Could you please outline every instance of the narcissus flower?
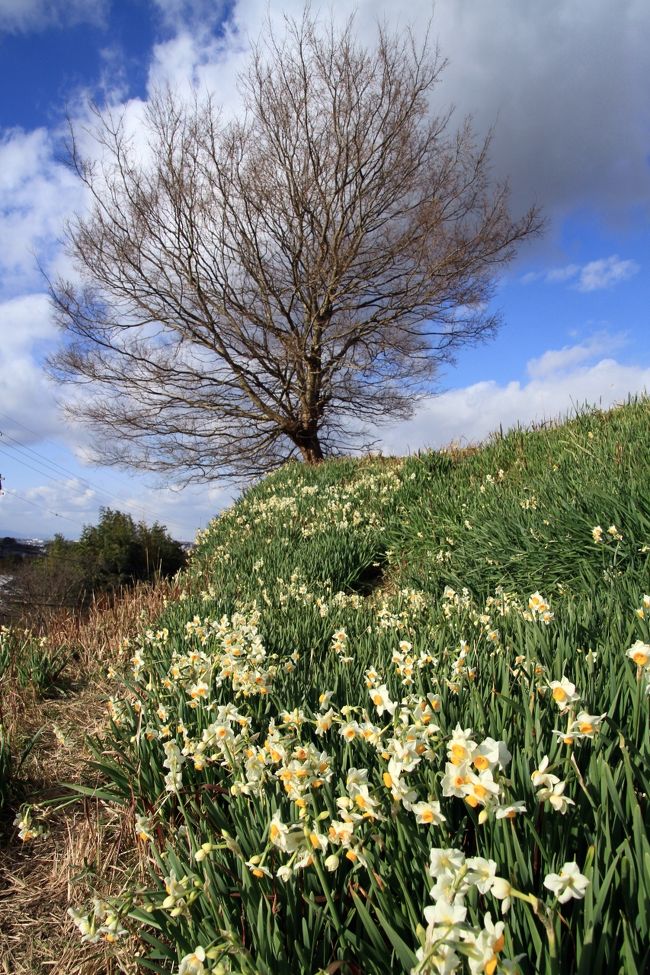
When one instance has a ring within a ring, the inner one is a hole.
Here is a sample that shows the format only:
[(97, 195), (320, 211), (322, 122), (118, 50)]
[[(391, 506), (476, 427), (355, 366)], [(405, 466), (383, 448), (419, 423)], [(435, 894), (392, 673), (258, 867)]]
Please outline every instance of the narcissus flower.
[(465, 794), (464, 787), (470, 780), (471, 771), (468, 763), (464, 763), (458, 766), (451, 763), (446, 763), (445, 769), (445, 773), (441, 782), (442, 786), (443, 796), (450, 797), (464, 798)]
[(580, 699), (580, 695), (576, 693), (576, 686), (564, 676), (560, 681), (552, 681), (549, 685), (554, 700), (562, 712), (572, 704)]
[(639, 668), (645, 668), (650, 662), (650, 645), (646, 644), (639, 640), (638, 639), (626, 653), (627, 656), (634, 661)]
[(457, 724), (455, 728), (451, 739), (448, 744), (447, 749), (449, 761), (455, 766), (459, 766), (471, 760), (473, 754), (477, 747), (476, 743), (472, 739), (472, 729), (463, 729)]
[(545, 787), (549, 786), (555, 781), (559, 781), (556, 776), (550, 775), (547, 771), (549, 764), (549, 759), (548, 755), (545, 755), (540, 763), (539, 767), (531, 773), (531, 781), (536, 788)]
[(191, 953), (183, 957), (179, 965), (178, 975), (203, 975), (207, 971), (204, 964), (206, 957), (205, 950), (199, 946)]
[(496, 877), (497, 863), (493, 860), (477, 856), (466, 859), (466, 863), (468, 870), (467, 881), (475, 885), (481, 894), (485, 894), (489, 892)]
[(441, 812), (439, 801), (432, 801), (428, 802), (422, 801), (412, 804), (411, 811), (415, 814), (417, 823), (427, 825), (438, 825), (446, 821), (445, 817)]
[(524, 801), (518, 801), (509, 805), (501, 806), (496, 808), (495, 816), (496, 820), (504, 818), (513, 819), (520, 813), (526, 812), (526, 807)]
[(533, 619), (537, 618), (548, 624), (553, 620), (554, 616), (547, 601), (541, 595), (538, 591), (529, 596), (528, 609)]
[(455, 926), (464, 922), (467, 914), (467, 908), (460, 902), (452, 903), (444, 897), (440, 897), (434, 905), (429, 906), (424, 909), (424, 915), (429, 925), (446, 928), (454, 928)]
[(470, 971), (473, 975), (485, 974), (492, 975), (496, 972), (499, 961), (499, 954), (503, 949), (505, 941), (504, 936), (505, 922), (493, 922), (489, 913), (484, 918), (484, 928), (474, 940), (466, 939), (468, 947), (468, 963)]
[(472, 763), (479, 771), (492, 770), (497, 767), (504, 771), (511, 759), (511, 754), (503, 741), (497, 741), (489, 737), (479, 744), (476, 750), (472, 755)]
[(602, 723), (607, 714), (593, 715), (581, 710), (569, 728), (569, 734), (575, 737), (580, 737), (593, 739), (600, 729)]
[(573, 898), (582, 899), (590, 882), (587, 877), (581, 874), (575, 861), (564, 863), (558, 874), (551, 873), (544, 878), (544, 886), (553, 893), (562, 904)]
[(154, 837), (152, 830), (152, 824), (150, 818), (140, 815), (136, 815), (135, 824), (135, 832), (137, 840), (143, 843), (153, 841)]
[(492, 882), (490, 891), (495, 898), (501, 901), (501, 911), (504, 915), (508, 911), (511, 905), (512, 886), (505, 878), (495, 877)]
[(551, 775), (547, 778), (553, 781), (538, 790), (537, 797), (540, 802), (548, 801), (554, 810), (564, 815), (569, 805), (575, 805), (574, 801), (563, 794), (566, 786), (566, 782), (560, 780), (555, 776)]
[(386, 685), (382, 685), (370, 689), (369, 692), (371, 699), (376, 708), (380, 717), (387, 710), (389, 714), (393, 715), (397, 706), (395, 702), (391, 701)]

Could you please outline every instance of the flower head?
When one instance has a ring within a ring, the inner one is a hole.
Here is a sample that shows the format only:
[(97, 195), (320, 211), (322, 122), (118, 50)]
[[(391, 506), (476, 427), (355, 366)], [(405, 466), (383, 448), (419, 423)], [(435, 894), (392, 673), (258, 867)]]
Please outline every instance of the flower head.
[(581, 874), (575, 861), (564, 863), (558, 874), (551, 873), (544, 878), (544, 886), (553, 893), (562, 905), (572, 898), (583, 899), (589, 883), (588, 878)]
[(650, 662), (650, 645), (637, 640), (626, 653), (627, 656), (634, 661), (639, 668), (645, 668)]
[(191, 953), (183, 957), (179, 965), (178, 975), (203, 975), (207, 972), (204, 963), (206, 959), (206, 954), (204, 949), (199, 946)]
[(560, 681), (553, 681), (549, 684), (552, 694), (552, 696), (561, 711), (565, 710), (572, 704), (579, 700), (580, 696), (576, 692), (576, 686), (564, 676)]

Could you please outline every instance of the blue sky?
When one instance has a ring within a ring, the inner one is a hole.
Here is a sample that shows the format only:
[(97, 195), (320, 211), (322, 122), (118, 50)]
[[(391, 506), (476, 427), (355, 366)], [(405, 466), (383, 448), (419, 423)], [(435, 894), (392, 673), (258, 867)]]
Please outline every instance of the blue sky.
[[(643, 0), (548, 0), (543, 5), (533, 0), (438, 0), (432, 29), (449, 61), (438, 93), (439, 105), (455, 104), (458, 119), (471, 112), (479, 134), (494, 126), (492, 159), (495, 175), (510, 178), (515, 213), (537, 201), (548, 220), (544, 237), (523, 249), (498, 282), (495, 302), (504, 323), (496, 339), (480, 348), (465, 349), (440, 378), (438, 395), (425, 399), (411, 420), (378, 432), (386, 452), (479, 440), (498, 427), (556, 416), (583, 402), (610, 404), (650, 387), (649, 312), (650, 88), (650, 6)], [(82, 130), (90, 99), (112, 105), (134, 121), (158, 83), (189, 91), (192, 84), (211, 90), (226, 107), (235, 105), (235, 80), (267, 11), (266, 0), (12, 0), (0, 0), (0, 347), (0, 466), (5, 492), (0, 498), (0, 534), (47, 537), (59, 530), (71, 538), (106, 505), (167, 524), (174, 535), (188, 540), (229, 499), (233, 488), (217, 483), (180, 491), (148, 474), (101, 469), (91, 464), (92, 444), (85, 429), (65, 420), (42, 369), (43, 357), (58, 341), (39, 266), (54, 275), (68, 267), (60, 243), (65, 220), (85, 206), (81, 188), (63, 161), (66, 112)], [(377, 13), (396, 27), (407, 23), (402, 2), (359, 0), (356, 26), (361, 37), (371, 37)], [(412, 0), (407, 16), (418, 32), (431, 13), (429, 0)], [(297, 0), (271, 1), (268, 9), (274, 22), (302, 10)], [(352, 5), (335, 3), (334, 15), (344, 17)]]

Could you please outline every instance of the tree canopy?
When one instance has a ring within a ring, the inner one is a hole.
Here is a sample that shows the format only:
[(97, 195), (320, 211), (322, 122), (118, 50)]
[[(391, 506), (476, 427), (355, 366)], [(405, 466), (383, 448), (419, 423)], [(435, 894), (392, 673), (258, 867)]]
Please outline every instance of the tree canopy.
[(437, 368), (461, 347), (490, 337), (499, 318), (488, 306), (499, 271), (513, 258), (517, 245), (540, 228), (535, 208), (516, 219), (509, 214), (507, 185), (493, 182), (489, 168), (489, 140), (477, 141), (467, 120), (454, 129), (450, 110), (435, 111), (443, 62), (427, 42), (379, 28), (374, 47), (357, 41), (352, 19), (341, 30), (306, 13), (300, 21), (288, 20), (281, 39), (270, 30), (253, 51), (241, 81), (242, 113), (228, 121), (208, 95), (188, 103), (163, 90), (148, 102), (145, 123), (148, 151), (138, 152), (122, 118), (97, 109), (97, 160), (84, 159), (73, 140), (72, 160), (90, 192), (91, 209), (70, 224), (67, 237), (77, 280), (55, 282), (51, 292), (66, 341), (50, 365), (60, 380), (87, 384), (73, 410), (100, 432), (96, 448), (102, 461), (156, 470), (182, 481), (261, 474), (296, 456), (313, 463), (330, 453), (370, 444), (379, 422), (410, 416), (419, 395), (430, 390)]

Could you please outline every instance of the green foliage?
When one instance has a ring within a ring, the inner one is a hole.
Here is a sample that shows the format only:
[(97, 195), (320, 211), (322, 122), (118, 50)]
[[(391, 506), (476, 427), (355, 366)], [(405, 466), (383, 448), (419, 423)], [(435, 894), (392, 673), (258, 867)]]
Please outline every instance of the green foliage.
[[(643, 400), (608, 413), (583, 414), (563, 426), (499, 437), (482, 450), (423, 455), (403, 461), (340, 461), (313, 468), (292, 465), (260, 483), (207, 528), (186, 574), (185, 592), (127, 652), (131, 662), (122, 693), (111, 701), (111, 727), (96, 747), (96, 766), (105, 780), (98, 796), (134, 811), (136, 832), (150, 851), (151, 881), (146, 891), (129, 885), (114, 904), (77, 921), (90, 938), (106, 937), (117, 924), (143, 928), (144, 968), (160, 973), (226, 971), (260, 975), (464, 971), (543, 973), (642, 972), (648, 968), (647, 928), (650, 903), (648, 672), (642, 647), (650, 651), (650, 404)], [(441, 882), (452, 901), (464, 883), (466, 917), (436, 928), (424, 911), (442, 903)], [(552, 888), (568, 863), (583, 877), (580, 895), (559, 900)], [(472, 856), (492, 863), (503, 887), (467, 881)], [(430, 855), (437, 849), (456, 850), (461, 868), (445, 872)], [(484, 918), (501, 919), (506, 885), (511, 887), (503, 937)], [(503, 742), (511, 758), (495, 759), (496, 742)], [(525, 956), (509, 970), (501, 959)], [(443, 969), (444, 951), (459, 957)]]
[(12, 681), (20, 687), (25, 688), (31, 686), (40, 696), (50, 696), (57, 693), (61, 676), (71, 654), (61, 649), (55, 650), (48, 646), (47, 638), (35, 636), (30, 630), (3, 626), (0, 630), (0, 683)]
[(105, 508), (97, 525), (84, 527), (80, 541), (70, 541), (59, 535), (46, 544), (44, 556), (25, 558), (12, 572), (12, 592), (8, 601), (10, 606), (13, 598), (21, 612), (14, 614), (35, 626), (47, 619), (47, 612), (40, 613), (42, 606), (47, 610), (59, 607), (83, 608), (88, 605), (93, 596), (117, 591), (141, 581), (148, 581), (173, 575), (186, 564), (186, 555), (182, 545), (171, 538), (164, 526), (158, 523), (148, 526), (144, 522), (137, 523), (127, 514)]
[(102, 507), (99, 522), (96, 526), (85, 526), (74, 551), (85, 566), (86, 577), (92, 589), (115, 589), (139, 580), (147, 580), (159, 575), (165, 576), (173, 574), (185, 564), (185, 557), (182, 547), (169, 536), (165, 528), (156, 522), (150, 528), (141, 522), (136, 524), (130, 515)]

